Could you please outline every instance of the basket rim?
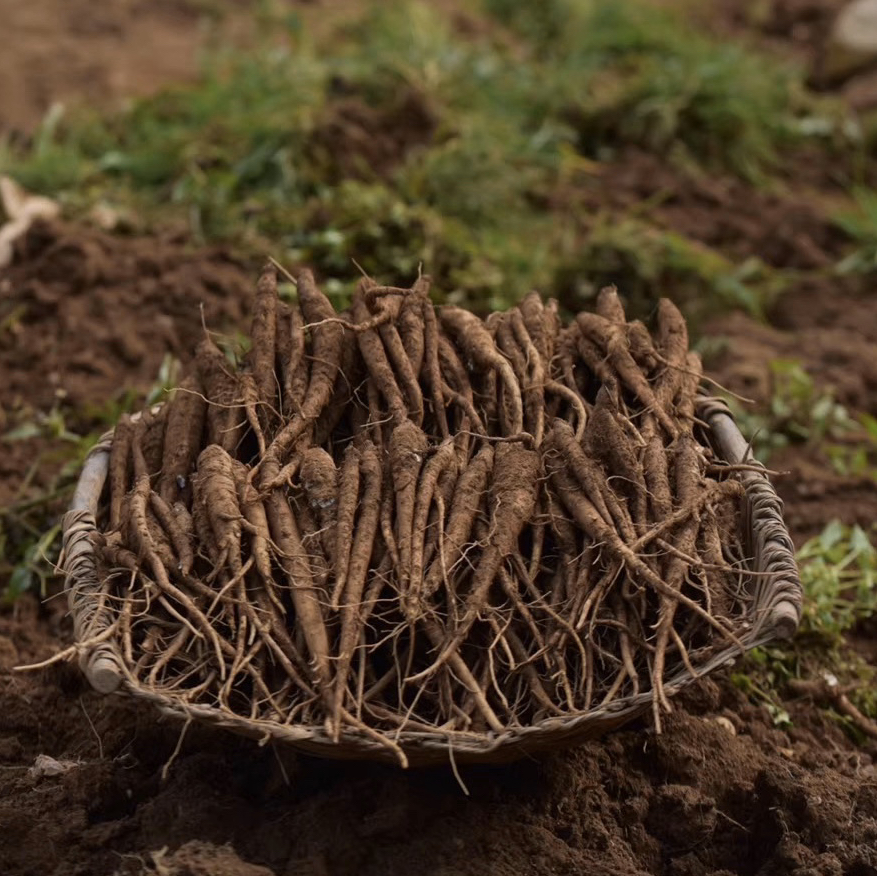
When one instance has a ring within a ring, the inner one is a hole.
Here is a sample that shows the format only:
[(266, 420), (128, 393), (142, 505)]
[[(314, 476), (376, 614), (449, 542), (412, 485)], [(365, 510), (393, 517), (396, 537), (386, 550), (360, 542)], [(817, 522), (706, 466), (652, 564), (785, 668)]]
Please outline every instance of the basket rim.
[[(530, 725), (493, 732), (403, 730), (394, 734), (376, 731), (394, 742), (396, 750), (357, 730), (345, 728), (336, 743), (323, 726), (284, 724), (230, 714), (144, 687), (132, 676), (112, 638), (113, 615), (102, 598), (94, 538), (100, 534), (95, 521), (108, 471), (113, 431), (106, 432), (86, 457), (69, 510), (62, 520), (63, 538), (62, 565), (81, 668), (92, 687), (103, 694), (122, 692), (153, 703), (162, 713), (180, 719), (218, 726), (259, 740), (261, 745), (271, 740), (287, 743), (305, 752), (331, 758), (382, 760), (424, 765), (446, 762), (504, 762), (560, 744), (572, 744), (603, 734), (640, 715), (652, 704), (651, 689), (587, 711), (549, 717)], [(752, 601), (740, 636), (745, 650), (793, 635), (801, 618), (803, 595), (791, 540), (782, 516), (783, 505), (761, 464), (755, 460), (727, 405), (720, 399), (703, 395), (697, 398), (697, 416), (706, 428), (706, 439), (725, 464), (747, 466), (734, 474), (745, 487), (745, 526), (752, 558)], [(663, 682), (669, 695), (722, 666), (735, 662), (743, 652), (730, 645), (712, 650), (693, 676), (684, 666)]]

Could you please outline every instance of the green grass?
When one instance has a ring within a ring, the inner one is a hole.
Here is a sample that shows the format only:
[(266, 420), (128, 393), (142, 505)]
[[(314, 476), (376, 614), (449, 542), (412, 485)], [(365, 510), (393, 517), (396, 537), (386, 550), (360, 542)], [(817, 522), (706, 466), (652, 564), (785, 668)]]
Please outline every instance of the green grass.
[(837, 270), (842, 275), (858, 274), (873, 275), (877, 270), (877, 193), (865, 188), (856, 188), (853, 193), (855, 208), (839, 213), (835, 218), (836, 224), (847, 233), (853, 244), (851, 252), (838, 263)]
[(598, 158), (631, 144), (710, 168), (732, 172), (756, 181), (778, 166), (781, 151), (800, 145), (809, 136), (834, 132), (836, 125), (801, 87), (801, 72), (748, 50), (739, 44), (706, 36), (692, 25), (684, 7), (680, 14), (651, 4), (556, 0), (536, 5), (519, 4), (511, 0), (488, 0), (487, 7), (498, 20), (511, 26), (564, 87), (552, 90), (555, 109), (572, 121), (582, 153)]
[(167, 391), (179, 383), (180, 362), (168, 354), (163, 361), (155, 380), (146, 393), (125, 390), (101, 406), (65, 410), (57, 404), (48, 412), (22, 411), (0, 436), (0, 451), (26, 441), (35, 449), (28, 468), (11, 501), (0, 509), (0, 582), (6, 582), (5, 588), (0, 585), (0, 604), (13, 603), (23, 592), (34, 591), (46, 596), (48, 582), (55, 574), (55, 566), (61, 547), (60, 516), (72, 495), (79, 472), (86, 456), (102, 434), (116, 423), (122, 414), (140, 410), (161, 400)]
[(877, 614), (877, 550), (866, 532), (860, 526), (845, 526), (835, 520), (827, 526), (821, 534), (805, 543), (798, 552), (802, 584), (807, 597), (802, 622), (802, 635), (818, 635), (833, 644), (840, 644), (844, 633)]
[(789, 447), (803, 448), (821, 454), (839, 475), (877, 477), (877, 419), (865, 413), (853, 415), (836, 400), (830, 388), (818, 387), (799, 361), (792, 359), (775, 359), (770, 364), (771, 395), (767, 402), (759, 407), (752, 407), (732, 398), (727, 399), (743, 432), (751, 440), (754, 455), (763, 463), (768, 463), (776, 452)]
[[(834, 677), (841, 688), (849, 690), (849, 698), (868, 717), (877, 719), (877, 668), (868, 664), (848, 643), (848, 636), (877, 615), (877, 529), (868, 532), (858, 526), (848, 526), (834, 520), (818, 535), (802, 545), (797, 554), (804, 597), (801, 625), (793, 641), (787, 644), (756, 649), (748, 654), (733, 676), (735, 684), (754, 701), (766, 707), (777, 725), (786, 726), (792, 721), (777, 692), (787, 682), (793, 679)], [(856, 739), (861, 733), (849, 719), (832, 711), (831, 715)]]
[(704, 319), (732, 309), (741, 309), (762, 320), (767, 308), (783, 290), (786, 281), (781, 273), (771, 269), (754, 256), (740, 263), (733, 262), (717, 250), (641, 218), (630, 217), (619, 219), (605, 214), (593, 220), (585, 240), (569, 259), (558, 267), (553, 283), (557, 296), (571, 310), (580, 309), (582, 303), (594, 298), (602, 286), (613, 283), (623, 292), (630, 315), (648, 318), (656, 302), (656, 290), (683, 306), (689, 323), (695, 330)]

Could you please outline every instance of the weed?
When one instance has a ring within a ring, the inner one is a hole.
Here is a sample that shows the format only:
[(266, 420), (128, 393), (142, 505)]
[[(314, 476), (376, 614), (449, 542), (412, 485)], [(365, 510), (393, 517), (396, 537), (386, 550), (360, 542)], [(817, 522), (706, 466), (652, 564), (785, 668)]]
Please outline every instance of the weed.
[(785, 728), (792, 724), (792, 720), (776, 690), (781, 676), (787, 674), (783, 671), (784, 663), (774, 664), (767, 649), (756, 649), (747, 655), (745, 671), (735, 672), (731, 675), (732, 683), (753, 702), (764, 707), (776, 727)]
[(61, 542), (60, 516), (71, 496), (84, 459), (104, 431), (114, 425), (122, 414), (162, 401), (169, 389), (178, 384), (180, 362), (168, 354), (163, 360), (153, 385), (143, 394), (128, 390), (121, 392), (116, 398), (93, 408), (81, 407), (74, 411), (66, 409), (59, 403), (46, 412), (33, 412), (20, 416), (18, 423), (0, 436), (0, 446), (25, 443), (33, 450), (31, 462), (12, 500), (0, 508), (0, 580), (7, 580), (5, 589), (0, 586), (0, 603), (12, 603), (25, 591), (36, 590), (45, 597), (48, 583), (53, 576)]
[(855, 244), (855, 249), (837, 264), (836, 269), (841, 274), (870, 274), (877, 271), (877, 194), (867, 189), (856, 189), (853, 193), (856, 209), (840, 213), (835, 218), (835, 223), (846, 232)]
[[(761, 462), (767, 462), (775, 451), (796, 444), (829, 451), (829, 455), (833, 454), (838, 468), (842, 468), (847, 457), (841, 441), (866, 439), (867, 431), (861, 422), (851, 417), (845, 407), (837, 402), (831, 390), (817, 386), (798, 360), (776, 359), (770, 363), (771, 395), (766, 407), (758, 411), (752, 411), (731, 398), (729, 402), (742, 431), (751, 438), (754, 454)], [(846, 462), (848, 468), (855, 465), (855, 461), (851, 459)]]
[(780, 151), (813, 138), (831, 136), (843, 120), (805, 96), (798, 71), (733, 44), (717, 41), (696, 30), (678, 11), (638, 2), (618, 3), (558, 0), (531, 8), (503, 0), (488, 0), (487, 9), (534, 45), (536, 54), (554, 71), (563, 71), (567, 87), (555, 92), (563, 102), (563, 115), (574, 124), (582, 153), (599, 159), (622, 144), (634, 144), (663, 154), (670, 153), (709, 168), (728, 170), (751, 180), (760, 180), (777, 164)]
[(805, 543), (798, 553), (801, 578), (806, 596), (802, 627), (803, 633), (817, 635), (834, 644), (839, 643), (844, 632), (877, 613), (877, 551), (865, 531), (859, 526), (845, 526), (835, 520), (827, 526), (821, 534)]
[[(799, 550), (797, 556), (804, 596), (802, 621), (795, 639), (789, 645), (758, 648), (750, 652), (732, 678), (735, 684), (755, 702), (765, 704), (771, 710), (782, 709), (782, 702), (773, 691), (792, 679), (832, 676), (846, 689), (855, 705), (868, 717), (877, 717), (877, 696), (874, 692), (875, 669), (847, 645), (846, 636), (863, 623), (872, 622), (877, 615), (877, 549), (871, 536), (862, 528), (833, 521), (817, 536), (807, 541)], [(858, 731), (848, 719), (832, 713), (853, 735)]]
[(694, 327), (706, 317), (732, 308), (743, 309), (757, 318), (763, 318), (765, 310), (781, 291), (785, 283), (785, 278), (754, 257), (736, 265), (716, 250), (671, 231), (666, 230), (641, 219), (600, 217), (592, 226), (584, 244), (570, 261), (560, 267), (554, 281), (562, 300), (572, 309), (580, 309), (582, 302), (592, 299), (603, 285), (613, 283), (623, 290), (632, 313), (645, 317), (653, 310), (659, 296), (668, 294), (685, 306), (687, 318)]

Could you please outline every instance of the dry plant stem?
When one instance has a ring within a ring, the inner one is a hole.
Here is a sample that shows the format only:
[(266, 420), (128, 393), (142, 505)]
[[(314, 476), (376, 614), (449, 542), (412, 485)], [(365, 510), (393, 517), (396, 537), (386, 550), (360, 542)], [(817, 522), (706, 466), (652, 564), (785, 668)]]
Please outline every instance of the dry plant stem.
[(405, 593), (410, 582), (415, 504), (420, 473), (426, 455), (428, 444), (426, 434), (410, 420), (405, 420), (395, 427), (391, 434), (389, 448), (389, 465), (396, 499), (395, 510), (395, 533), (400, 561), (399, 576)]
[(503, 383), (503, 396), (509, 412), (508, 432), (512, 434), (523, 432), (523, 406), (520, 388), (513, 369), (497, 349), (489, 333), (478, 318), (466, 311), (456, 307), (443, 307), (440, 313), (440, 319), (443, 327), (454, 336), (457, 343), (469, 359), (480, 367), (496, 371)]
[[(425, 541), (427, 536), (429, 513), (435, 499), (439, 498), (436, 493), (440, 476), (449, 469), (456, 470), (456, 456), (454, 442), (449, 439), (442, 443), (425, 464), (417, 488), (414, 508), (408, 589), (403, 601), (403, 609), (410, 620), (416, 618), (420, 611), (420, 602), (423, 586)], [(441, 518), (437, 525), (441, 528), (445, 523)]]
[(433, 405), (433, 416), (436, 421), (440, 435), (443, 440), (450, 436), (445, 407), (445, 400), (442, 389), (443, 383), (439, 353), (439, 328), (434, 309), (428, 301), (424, 301), (422, 305), (422, 312), (424, 332), (424, 346), (422, 379), (429, 388)]
[(123, 414), (115, 428), (111, 447), (108, 473), (110, 488), (110, 504), (109, 531), (117, 530), (121, 527), (123, 502), (129, 487), (129, 462), (133, 432), (133, 425), (129, 415)]
[[(317, 286), (310, 271), (302, 270), (298, 275), (296, 283), (301, 311), (304, 319), (311, 327), (311, 363), (309, 384), (299, 412), (275, 435), (260, 464), (275, 477), (287, 454), (298, 439), (310, 428), (330, 399), (341, 362), (344, 342), (344, 329), (330, 302)], [(263, 484), (269, 482), (263, 474)]]
[(340, 472), (336, 518), (336, 530), (334, 558), (335, 584), (331, 599), (331, 608), (336, 611), (339, 609), (341, 597), (345, 588), (354, 534), (354, 523), (358, 501), (360, 482), (360, 453), (355, 445), (349, 444), (345, 451)]
[[(331, 678), (329, 641), (321, 606), (322, 596), (316, 591), (308, 558), (303, 549), (297, 524), (284, 491), (278, 487), (268, 493), (264, 500), (272, 538), (278, 549), (278, 562), (285, 576), (285, 585), (289, 588), (298, 626), (302, 630), (309, 653), (315, 688), (323, 696), (327, 711), (331, 714), (331, 699), (330, 692)], [(270, 469), (266, 469), (265, 474), (268, 478), (273, 474)]]
[(233, 455), (240, 440), (242, 424), (245, 420), (245, 415), (240, 403), (238, 382), (236, 377), (231, 373), (231, 365), (216, 345), (208, 338), (204, 338), (196, 349), (196, 361), (197, 375), (207, 401), (207, 410), (206, 414), (208, 443), (218, 445)]
[(798, 694), (810, 697), (821, 702), (828, 702), (843, 715), (850, 719), (861, 732), (873, 739), (877, 739), (877, 723), (866, 716), (850, 701), (843, 689), (837, 685), (831, 685), (825, 681), (817, 680), (791, 679), (788, 683), (791, 690)]
[(261, 418), (267, 429), (271, 422), (269, 412), (276, 408), (276, 397), (277, 381), (275, 375), (275, 363), (277, 348), (277, 309), (278, 305), (276, 269), (269, 263), (263, 266), (257, 285), (257, 289), (252, 311), (250, 359), (257, 397), (262, 406), (260, 410)]
[(359, 452), (362, 487), (361, 513), (356, 527), (348, 565), (343, 599), (340, 609), (340, 629), (332, 707), (336, 739), (340, 724), (340, 716), (354, 650), (360, 638), (364, 618), (360, 617), (362, 597), (366, 582), (368, 568), (379, 524), (379, 507), (382, 490), (382, 472), (376, 449), (371, 443), (364, 443)]
[(520, 534), (530, 519), (536, 506), (539, 469), (539, 458), (537, 453), (514, 444), (501, 444), (496, 448), (493, 481), (490, 487), (491, 522), (489, 537), (474, 572), (470, 592), (467, 598), (465, 611), (456, 630), (432, 666), (408, 681), (425, 678), (441, 666), (460, 645), (481, 611), (486, 609), (488, 592), (503, 561), (516, 550)]

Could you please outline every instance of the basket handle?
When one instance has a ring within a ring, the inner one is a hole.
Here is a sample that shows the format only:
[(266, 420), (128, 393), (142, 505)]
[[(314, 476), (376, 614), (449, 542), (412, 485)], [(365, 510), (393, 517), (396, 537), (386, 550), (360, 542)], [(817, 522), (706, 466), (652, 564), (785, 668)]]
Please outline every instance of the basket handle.
[[(109, 630), (113, 622), (106, 606), (106, 582), (101, 580), (98, 570), (94, 538), (97, 534), (96, 513), (108, 472), (112, 432), (104, 435), (85, 460), (70, 508), (63, 518), (63, 565), (69, 607), (74, 623), (74, 634), (77, 644), (93, 641)], [(80, 667), (91, 685), (101, 693), (111, 693), (119, 687), (123, 678), (122, 664), (115, 649), (109, 641), (104, 641), (86, 649), (80, 658)]]
[[(755, 605), (765, 606), (753, 620), (753, 633), (764, 641), (775, 638), (788, 639), (794, 635), (801, 618), (803, 595), (793, 545), (783, 518), (783, 503), (764, 471), (744, 470), (739, 475), (746, 490), (748, 527), (754, 552), (754, 571), (772, 574), (756, 576), (754, 586), (756, 593)], [(757, 469), (764, 467), (752, 456), (750, 445), (743, 436), (724, 400), (701, 396), (697, 401), (698, 415), (708, 423), (712, 439), (722, 458), (732, 465), (744, 463)]]

